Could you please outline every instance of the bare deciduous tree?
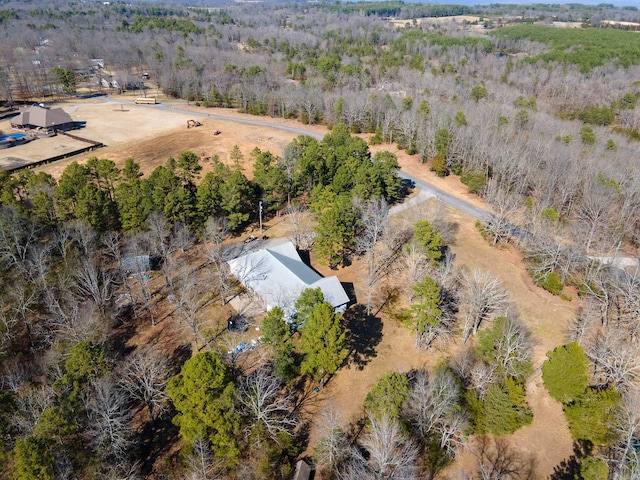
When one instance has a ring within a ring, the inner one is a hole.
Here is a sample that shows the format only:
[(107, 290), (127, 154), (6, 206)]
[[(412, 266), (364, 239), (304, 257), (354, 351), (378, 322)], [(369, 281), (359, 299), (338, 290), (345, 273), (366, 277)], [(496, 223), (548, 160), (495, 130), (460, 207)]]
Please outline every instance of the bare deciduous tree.
[(0, 259), (4, 260), (9, 267), (15, 267), (22, 273), (27, 274), (27, 261), (30, 250), (33, 246), (37, 239), (37, 229), (35, 224), (24, 219), (16, 207), (10, 206), (2, 206), (0, 209)]
[(366, 302), (367, 316), (371, 313), (373, 299), (377, 286), (388, 266), (392, 255), (377, 252), (379, 239), (389, 230), (389, 208), (387, 202), (382, 198), (375, 198), (365, 202), (358, 199), (354, 200), (354, 204), (359, 217), (359, 229), (356, 239), (356, 248), (365, 256), (367, 268), (366, 273)]
[(120, 389), (112, 377), (107, 377), (96, 380), (92, 385), (93, 394), (87, 399), (86, 409), (89, 422), (89, 427), (86, 434), (90, 443), (99, 453), (102, 458), (106, 459), (123, 460), (129, 455), (129, 451), (132, 444), (133, 431), (130, 425), (132, 414), (128, 404), (128, 399), (124, 390)]
[(417, 465), (418, 453), (417, 447), (412, 440), (405, 437), (396, 421), (385, 416), (379, 419), (372, 416), (369, 419), (370, 425), (368, 433), (364, 436), (361, 443), (369, 453), (368, 468), (370, 476), (361, 478), (369, 478), (391, 480), (409, 480), (418, 478), (418, 469)]
[(495, 439), (488, 437), (479, 437), (475, 450), (475, 454), (477, 459), (477, 465), (476, 478), (483, 480), (529, 480), (536, 478), (535, 471), (535, 466), (532, 458), (528, 458), (521, 453), (514, 450), (509, 444), (507, 440), (499, 438)]
[(469, 373), (470, 385), (478, 394), (481, 399), (484, 399), (489, 388), (496, 383), (497, 376), (496, 365), (483, 362), (476, 362), (471, 369)]
[(507, 318), (502, 324), (502, 329), (501, 334), (496, 340), (492, 354), (496, 361), (501, 371), (504, 375), (516, 378), (522, 374), (522, 365), (530, 363), (530, 351), (531, 343), (528, 336), (528, 333), (520, 323), (512, 318)]
[(508, 241), (513, 234), (514, 227), (517, 223), (516, 215), (517, 216), (519, 204), (515, 195), (506, 192), (495, 182), (491, 182), (487, 189), (486, 198), (489, 205), (490, 213), (490, 221), (486, 226), (491, 233), (493, 246), (499, 242)]
[(426, 371), (419, 371), (414, 380), (406, 406), (406, 414), (422, 438), (427, 438), (437, 432), (437, 434), (447, 432), (440, 437), (453, 452), (457, 446), (457, 440), (462, 438), (463, 429), (458, 428), (458, 419), (453, 425), (448, 421), (455, 418), (451, 415), (459, 406), (460, 390), (455, 378), (451, 372), (445, 369), (438, 369), (430, 379)]
[(252, 419), (252, 424), (258, 422), (265, 427), (273, 439), (277, 442), (278, 434), (285, 433), (290, 435), (297, 424), (297, 420), (293, 414), (294, 404), (294, 392), (285, 390), (282, 382), (273, 372), (271, 366), (262, 366), (242, 379), (239, 386), (239, 400), (243, 408), (244, 413)]
[(125, 362), (121, 381), (124, 389), (128, 392), (131, 397), (140, 401), (148, 408), (150, 419), (152, 423), (157, 419), (168, 406), (168, 397), (165, 392), (165, 388), (170, 371), (167, 357), (164, 353), (153, 347), (151, 350), (134, 352)]
[(508, 294), (503, 288), (499, 279), (479, 270), (474, 270), (470, 272), (463, 271), (461, 278), (461, 282), (464, 287), (462, 303), (464, 315), (464, 321), (463, 342), (466, 342), (470, 336), (476, 334), (482, 322), (492, 315), (501, 313), (507, 307), (508, 301)]
[(613, 447), (613, 478), (618, 479), (636, 479), (640, 473), (640, 452), (638, 452), (637, 446), (640, 439), (640, 390), (636, 387), (626, 392), (623, 396), (622, 406), (618, 409), (613, 427), (617, 440)]
[(186, 458), (186, 462), (188, 466), (188, 474), (185, 480), (213, 480), (218, 478), (217, 473), (222, 468), (221, 460), (215, 459), (209, 443), (206, 439), (198, 438), (191, 446), (189, 454)]
[(346, 434), (341, 427), (339, 413), (333, 403), (330, 403), (326, 410), (321, 413), (318, 425), (320, 432), (321, 439), (316, 446), (314, 453), (314, 458), (319, 468), (331, 476), (335, 475), (343, 464), (348, 460), (351, 452), (351, 447)]
[(103, 270), (95, 261), (89, 258), (83, 258), (78, 266), (74, 271), (74, 280), (75, 290), (80, 300), (91, 300), (101, 313), (104, 313), (112, 298), (115, 292), (115, 275), (111, 272)]
[(173, 292), (180, 320), (185, 326), (189, 328), (192, 334), (196, 352), (200, 347), (206, 343), (203, 328), (205, 319), (199, 313), (203, 305), (203, 301), (202, 297), (203, 289), (202, 285), (197, 277), (197, 272), (193, 270), (191, 265), (182, 264), (174, 265), (178, 272), (175, 276), (176, 280), (170, 280), (174, 287)]
[(640, 345), (628, 341), (628, 332), (611, 327), (595, 332), (585, 346), (585, 353), (592, 362), (594, 367), (593, 376), (598, 385), (615, 385), (619, 391), (624, 391), (634, 386), (640, 376)]
[(227, 219), (222, 217), (211, 217), (207, 222), (205, 226), (205, 247), (207, 257), (213, 267), (211, 274), (212, 275), (223, 305), (227, 303), (227, 299), (233, 288), (234, 280), (227, 262), (231, 257), (230, 251), (227, 247), (223, 245), (223, 241), (228, 237), (230, 231)]
[(315, 234), (313, 224), (311, 220), (311, 215), (307, 208), (298, 203), (291, 203), (286, 210), (287, 217), (287, 221), (291, 228), (291, 234), (290, 238), (296, 249), (305, 251), (311, 248)]

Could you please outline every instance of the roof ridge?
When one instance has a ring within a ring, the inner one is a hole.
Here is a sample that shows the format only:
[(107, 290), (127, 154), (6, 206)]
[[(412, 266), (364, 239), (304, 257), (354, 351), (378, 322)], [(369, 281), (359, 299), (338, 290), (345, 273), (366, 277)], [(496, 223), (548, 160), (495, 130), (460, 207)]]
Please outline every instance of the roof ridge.
[(270, 248), (263, 249), (268, 253), (279, 263), (285, 268), (299, 279), (304, 285), (310, 285), (306, 281), (305, 282), (299, 274), (295, 271), (289, 268), (285, 262), (280, 258), (283, 257), (287, 259), (298, 262), (306, 266), (302, 260), (300, 259), (297, 260), (280, 253), (272, 251)]

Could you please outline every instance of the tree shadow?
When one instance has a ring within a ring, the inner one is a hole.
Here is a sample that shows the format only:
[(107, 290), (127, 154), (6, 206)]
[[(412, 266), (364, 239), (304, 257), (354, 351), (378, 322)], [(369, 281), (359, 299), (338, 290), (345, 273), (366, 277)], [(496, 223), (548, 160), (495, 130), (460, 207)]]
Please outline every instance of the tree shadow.
[(576, 478), (581, 478), (580, 474), (581, 460), (591, 455), (593, 447), (591, 443), (587, 441), (577, 441), (579, 442), (574, 442), (573, 447), (574, 454), (562, 461), (554, 469), (554, 473), (550, 476), (550, 480), (573, 480)]
[(347, 341), (347, 347), (349, 351), (347, 362), (355, 364), (360, 371), (373, 359), (378, 355), (375, 347), (379, 344), (382, 338), (382, 331), (383, 327), (381, 318), (366, 314), (366, 306), (360, 304), (356, 304), (344, 312), (343, 317), (348, 332)]
[(173, 449), (179, 437), (179, 428), (173, 424), (172, 419), (176, 412), (172, 408), (160, 418), (153, 422), (146, 422), (141, 433), (140, 456), (142, 461), (141, 472), (146, 479), (156, 468), (156, 462), (158, 458), (165, 458)]
[(404, 202), (406, 199), (412, 192), (415, 188), (415, 184), (413, 180), (402, 178), (400, 187), (398, 191), (398, 197), (397, 204)]
[(192, 348), (191, 344), (178, 345), (169, 359), (170, 368), (172, 372), (179, 372), (181, 368), (186, 361), (191, 358), (192, 354)]

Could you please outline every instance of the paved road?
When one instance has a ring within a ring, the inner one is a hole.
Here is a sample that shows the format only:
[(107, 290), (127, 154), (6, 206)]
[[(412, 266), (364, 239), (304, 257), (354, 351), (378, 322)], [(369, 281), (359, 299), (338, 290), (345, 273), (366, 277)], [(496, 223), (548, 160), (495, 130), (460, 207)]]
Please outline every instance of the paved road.
[[(422, 191), (415, 200), (423, 202), (427, 198), (433, 197), (446, 204), (481, 221), (489, 221), (491, 217), (489, 212), (473, 205), (442, 190), (424, 180), (411, 175), (401, 170), (397, 173), (400, 178), (410, 181), (414, 186)], [(264, 121), (248, 118), (241, 118), (182, 109), (180, 108), (181, 103), (164, 103), (153, 105), (138, 105), (145, 107), (196, 116), (256, 126), (273, 128), (300, 135), (307, 135), (322, 141), (323, 135), (305, 129), (283, 125), (275, 122)], [(611, 263), (615, 267), (620, 268), (636, 266), (640, 266), (640, 260), (632, 257), (590, 257), (605, 263)], [(134, 104), (133, 101), (113, 99), (106, 96), (105, 100), (110, 103), (123, 104)], [(514, 232), (519, 232), (518, 228), (514, 226)], [(397, 212), (392, 209), (392, 214)], [(401, 206), (397, 206), (399, 212)]]
[[(139, 105), (144, 107), (208, 118), (239, 123), (248, 125), (273, 128), (299, 135), (307, 135), (322, 141), (323, 135), (305, 129), (283, 125), (276, 122), (265, 121), (248, 118), (241, 118), (182, 109), (180, 107), (181, 103), (163, 103), (154, 105)], [(411, 175), (406, 172), (401, 171), (397, 174), (402, 178), (408, 180), (413, 183), (415, 187), (423, 191), (430, 197), (434, 197), (443, 202), (477, 219), (486, 221), (489, 217), (488, 212), (452, 195), (447, 193), (424, 180)], [(112, 103), (118, 103), (133, 104), (133, 101), (121, 100), (107, 98), (106, 101)]]

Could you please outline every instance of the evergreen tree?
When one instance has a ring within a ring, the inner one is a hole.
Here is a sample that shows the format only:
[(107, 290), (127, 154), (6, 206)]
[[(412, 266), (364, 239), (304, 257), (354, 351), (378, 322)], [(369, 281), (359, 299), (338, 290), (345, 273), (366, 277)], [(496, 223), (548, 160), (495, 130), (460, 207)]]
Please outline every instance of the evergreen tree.
[(122, 227), (125, 232), (135, 232), (141, 230), (144, 226), (152, 210), (151, 192), (148, 188), (148, 182), (141, 178), (140, 166), (130, 158), (125, 161), (125, 167), (123, 170), (123, 177), (116, 187), (114, 196), (119, 214), (119, 220)]
[(178, 158), (176, 164), (176, 175), (183, 187), (195, 194), (195, 180), (198, 174), (202, 169), (197, 155), (190, 151), (184, 151)]
[(262, 324), (262, 334), (261, 339), (262, 343), (273, 346), (274, 349), (285, 343), (290, 334), (289, 328), (284, 318), (284, 312), (280, 307), (276, 306), (267, 312)]
[(588, 441), (596, 445), (610, 445), (615, 439), (615, 435), (611, 429), (621, 400), (620, 394), (612, 387), (603, 389), (589, 388), (581, 395), (576, 398), (572, 403), (565, 406), (565, 414), (573, 439), (577, 441), (582, 440)]
[(318, 212), (318, 220), (314, 249), (319, 257), (326, 260), (332, 268), (340, 264), (351, 249), (355, 240), (356, 217), (350, 197), (343, 195), (336, 195), (329, 191), (323, 200), (312, 207)]
[(414, 294), (414, 300), (407, 312), (408, 316), (404, 323), (406, 327), (414, 331), (417, 337), (419, 338), (432, 328), (437, 326), (440, 322), (442, 311), (440, 308), (442, 304), (441, 293), (438, 284), (430, 277), (426, 277), (423, 281), (419, 282), (412, 286)]
[(430, 170), (436, 173), (436, 175), (440, 177), (446, 177), (449, 173), (449, 169), (446, 160), (444, 156), (441, 152), (437, 152), (433, 160)]
[(439, 260), (442, 256), (442, 251), (443, 245), (441, 236), (433, 228), (430, 222), (426, 220), (421, 220), (414, 225), (414, 239), (419, 248), (422, 250), (427, 257), (434, 261)]
[(17, 440), (14, 449), (14, 472), (16, 480), (46, 480), (53, 479), (55, 470), (54, 457), (50, 447), (52, 442), (31, 436)]
[(206, 221), (207, 218), (223, 216), (224, 212), (222, 205), (222, 186), (231, 175), (231, 170), (219, 160), (217, 156), (212, 159), (213, 163), (213, 170), (207, 173), (197, 188), (197, 209), (199, 213), (201, 221)]
[(278, 164), (278, 159), (267, 151), (263, 152), (256, 148), (252, 153), (254, 160), (254, 181), (259, 187), (268, 210), (273, 211), (277, 211), (284, 205), (287, 198), (287, 181), (284, 173)]
[(576, 342), (572, 342), (566, 345), (558, 347), (552, 351), (547, 353), (548, 360), (545, 361), (542, 367), (542, 377), (546, 388), (551, 396), (559, 402), (563, 404), (569, 404), (585, 392), (588, 385), (588, 360), (581, 346)]
[(304, 325), (317, 305), (325, 302), (324, 295), (320, 287), (315, 288), (308, 288), (304, 289), (294, 304), (295, 312), (295, 323), (298, 328)]
[(364, 402), (364, 408), (365, 412), (379, 419), (386, 417), (396, 420), (399, 419), (403, 405), (409, 394), (409, 382), (407, 375), (396, 372), (390, 372), (381, 377), (367, 395)]
[(61, 220), (67, 219), (74, 214), (77, 204), (77, 198), (81, 190), (83, 190), (89, 182), (89, 176), (88, 171), (85, 166), (81, 165), (74, 161), (65, 168), (61, 176), (55, 191), (56, 208), (58, 215)]
[(229, 176), (224, 183), (220, 186), (221, 206), (229, 221), (229, 226), (232, 230), (236, 231), (249, 220), (251, 214), (257, 205), (257, 199), (256, 190), (254, 186), (241, 171), (236, 169)]
[(240, 454), (236, 439), (240, 429), (240, 417), (235, 408), (235, 388), (227, 368), (214, 352), (203, 352), (194, 356), (184, 364), (179, 374), (171, 378), (167, 383), (166, 392), (172, 400), (178, 413), (173, 420), (176, 425), (180, 427), (180, 433), (189, 444), (201, 438), (206, 438), (211, 442), (215, 455), (226, 460), (229, 465), (236, 465)]
[(304, 356), (301, 365), (302, 372), (310, 375), (317, 380), (324, 379), (325, 375), (331, 375), (337, 371), (347, 355), (345, 335), (345, 328), (341, 321), (340, 317), (329, 303), (324, 302), (315, 306), (304, 326), (301, 328), (302, 336), (300, 340), (300, 348)]

